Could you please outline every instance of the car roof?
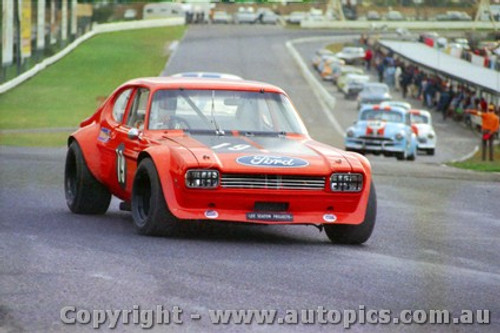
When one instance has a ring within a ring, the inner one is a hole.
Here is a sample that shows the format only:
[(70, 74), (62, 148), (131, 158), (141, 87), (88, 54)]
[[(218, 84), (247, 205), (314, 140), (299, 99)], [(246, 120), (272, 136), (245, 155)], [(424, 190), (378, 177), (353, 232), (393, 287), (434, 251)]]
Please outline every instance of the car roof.
[(426, 116), (430, 116), (430, 112), (425, 110), (413, 109), (412, 108), (409, 112), (413, 114), (421, 114)]
[(216, 79), (184, 77), (147, 77), (134, 79), (127, 82), (123, 85), (140, 85), (147, 86), (154, 90), (160, 89), (164, 89), (211, 90), (227, 90), (268, 92), (279, 93), (286, 95), (286, 93), (279, 87), (266, 83), (255, 81), (251, 81), (239, 79)]
[(373, 110), (388, 111), (392, 111), (399, 112), (403, 114), (407, 114), (411, 113), (407, 110), (401, 107), (395, 106), (382, 106), (379, 104), (375, 105), (368, 105), (363, 107), (360, 111)]
[(215, 72), (182, 72), (170, 76), (175, 77), (191, 77), (198, 78), (225, 79), (237, 79), (241, 80), (243, 79), (239, 76), (232, 74), (223, 73)]

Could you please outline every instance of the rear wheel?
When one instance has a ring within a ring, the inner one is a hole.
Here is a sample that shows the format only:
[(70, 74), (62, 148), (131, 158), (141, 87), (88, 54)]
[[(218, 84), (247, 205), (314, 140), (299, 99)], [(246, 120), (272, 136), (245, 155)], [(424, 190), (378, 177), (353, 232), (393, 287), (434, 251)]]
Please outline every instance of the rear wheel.
[(170, 211), (165, 200), (162, 187), (155, 166), (151, 159), (144, 159), (139, 165), (134, 180), (132, 193), (131, 206), (134, 224), (138, 233), (146, 235), (152, 235), (161, 236), (159, 235), (171, 236), (176, 234), (179, 228), (179, 224), (178, 220)]
[(65, 189), (65, 196), (67, 205), (73, 213), (82, 214), (103, 214), (107, 211), (111, 199), (111, 195), (107, 188), (94, 177), (88, 168), (85, 161), (81, 150), (77, 142), (73, 141), (69, 146), (66, 158), (64, 181)]
[(375, 187), (371, 181), (369, 197), (364, 220), (361, 224), (357, 225), (340, 224), (324, 225), (325, 231), (328, 237), (333, 243), (344, 244), (361, 244), (367, 241), (371, 235), (376, 221), (377, 203)]

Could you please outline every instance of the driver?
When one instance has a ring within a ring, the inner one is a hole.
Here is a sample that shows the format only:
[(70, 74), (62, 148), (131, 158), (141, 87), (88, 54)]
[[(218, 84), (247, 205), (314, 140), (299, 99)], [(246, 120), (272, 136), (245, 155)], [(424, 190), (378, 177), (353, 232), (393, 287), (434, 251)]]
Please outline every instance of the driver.
[(173, 91), (163, 90), (159, 90), (155, 95), (152, 103), (151, 112), (151, 129), (175, 129), (175, 117), (177, 106), (177, 97)]

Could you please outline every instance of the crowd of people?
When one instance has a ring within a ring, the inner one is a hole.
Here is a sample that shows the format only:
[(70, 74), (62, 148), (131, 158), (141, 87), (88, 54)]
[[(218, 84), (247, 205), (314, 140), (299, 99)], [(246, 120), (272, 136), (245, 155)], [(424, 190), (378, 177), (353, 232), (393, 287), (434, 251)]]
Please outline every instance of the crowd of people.
[[(483, 161), (485, 157), (486, 145), (490, 150), (489, 158), (493, 161), (493, 141), (498, 135), (498, 117), (500, 113), (500, 106), (487, 101), (485, 97), (480, 95), (473, 88), (461, 83), (453, 82), (449, 79), (424, 71), (417, 65), (404, 62), (391, 53), (384, 53), (381, 49), (373, 48), (367, 48), (365, 55), (365, 63), (367, 71), (374, 69), (377, 73), (379, 81), (385, 83), (396, 91), (400, 91), (404, 98), (411, 98), (421, 101), (422, 107), (428, 110), (434, 110), (442, 114), (443, 121), (449, 118), (459, 121), (463, 121), (470, 126), (475, 126), (472, 120), (473, 115), (481, 117), (482, 122), (481, 127), (483, 134)], [(487, 120), (483, 119), (485, 114), (491, 114)]]

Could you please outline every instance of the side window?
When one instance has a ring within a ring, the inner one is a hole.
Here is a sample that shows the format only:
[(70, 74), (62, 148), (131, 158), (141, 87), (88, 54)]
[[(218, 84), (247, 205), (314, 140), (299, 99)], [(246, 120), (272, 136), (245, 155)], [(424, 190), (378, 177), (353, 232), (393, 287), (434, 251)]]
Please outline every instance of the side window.
[(147, 104), (149, 96), (149, 90), (144, 88), (140, 88), (135, 95), (127, 122), (128, 126), (137, 128), (141, 130), (144, 129), (144, 124)]
[(132, 91), (131, 87), (130, 89), (124, 90), (116, 99), (113, 108), (113, 117), (117, 122), (121, 123), (123, 119), (126, 107), (127, 107), (128, 103)]

